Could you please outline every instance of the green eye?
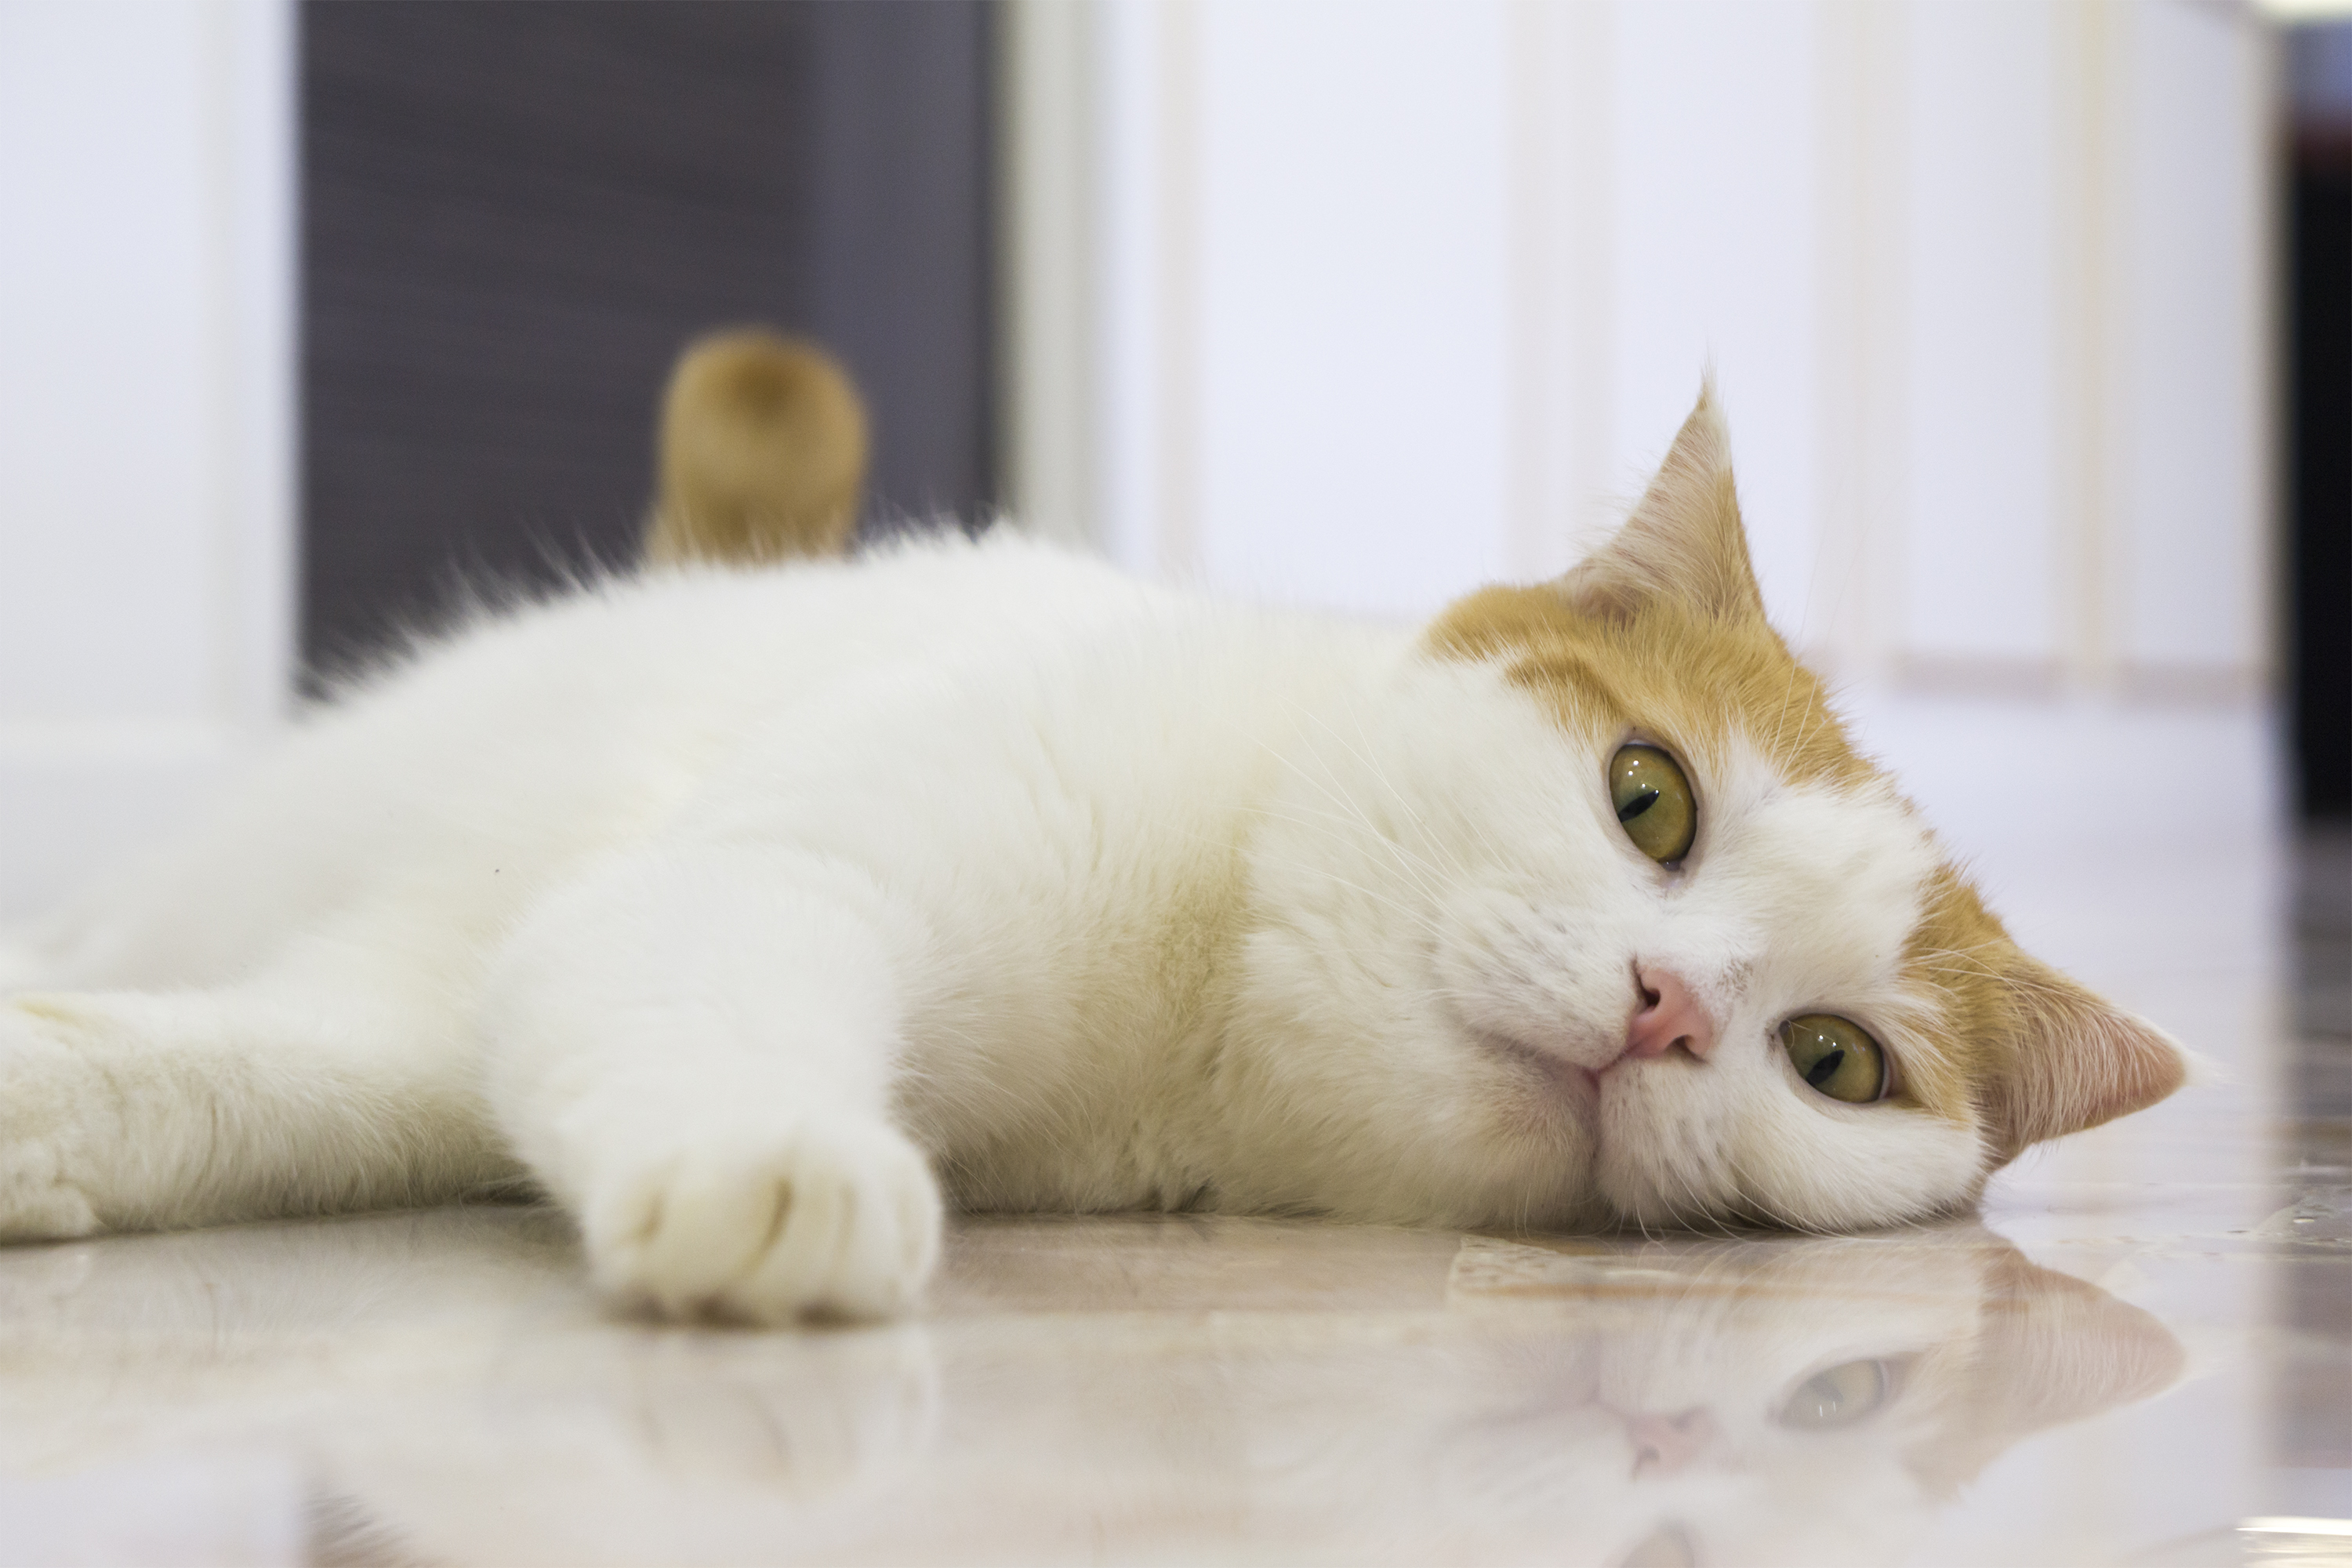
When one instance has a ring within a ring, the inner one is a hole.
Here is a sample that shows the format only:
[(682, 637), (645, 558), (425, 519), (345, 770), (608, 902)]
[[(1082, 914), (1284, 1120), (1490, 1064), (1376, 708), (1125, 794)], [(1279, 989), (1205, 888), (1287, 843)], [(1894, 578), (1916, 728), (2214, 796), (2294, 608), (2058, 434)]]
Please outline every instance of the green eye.
[(1875, 1040), (1848, 1020), (1827, 1015), (1809, 1015), (1787, 1020), (1780, 1028), (1780, 1037), (1793, 1066), (1810, 1086), (1829, 1097), (1851, 1103), (1871, 1103), (1884, 1097), (1888, 1080), (1884, 1051)]
[(1800, 1430), (1828, 1430), (1851, 1426), (1873, 1414), (1885, 1404), (1893, 1384), (1885, 1363), (1875, 1359), (1848, 1362), (1818, 1373), (1795, 1390), (1775, 1416), (1780, 1426)]
[(1685, 773), (1668, 754), (1654, 746), (1635, 742), (1620, 748), (1611, 763), (1609, 774), (1612, 805), (1618, 819), (1635, 846), (1654, 860), (1671, 865), (1687, 854), (1696, 835), (1696, 805)]

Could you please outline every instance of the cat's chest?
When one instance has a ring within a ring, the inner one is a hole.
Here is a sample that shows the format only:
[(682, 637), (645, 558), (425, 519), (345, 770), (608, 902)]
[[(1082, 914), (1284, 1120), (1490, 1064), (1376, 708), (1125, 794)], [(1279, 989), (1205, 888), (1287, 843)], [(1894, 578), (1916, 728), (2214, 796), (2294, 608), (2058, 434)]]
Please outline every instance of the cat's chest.
[(1195, 1205), (1218, 1161), (1211, 1095), (1226, 1005), (1223, 990), (1236, 938), (1227, 889), (1213, 876), (1203, 885), (1158, 889), (1159, 902), (1120, 910), (1096, 904), (1038, 919), (959, 985), (930, 998), (910, 1016), (902, 1098), (959, 1202), (976, 1208), (1173, 1208)]
[(1196, 1016), (1186, 1028), (1163, 1028), (1161, 1016), (1139, 1016), (1106, 1026), (1100, 1033), (988, 1039), (969, 1031), (936, 1032), (914, 1044), (919, 1067), (905, 1091), (906, 1110), (937, 1160), (942, 1176), (958, 1204), (973, 1209), (1040, 1210), (1170, 1209), (1197, 1206), (1217, 1164), (1213, 1123), (1204, 1113), (1212, 1026)]

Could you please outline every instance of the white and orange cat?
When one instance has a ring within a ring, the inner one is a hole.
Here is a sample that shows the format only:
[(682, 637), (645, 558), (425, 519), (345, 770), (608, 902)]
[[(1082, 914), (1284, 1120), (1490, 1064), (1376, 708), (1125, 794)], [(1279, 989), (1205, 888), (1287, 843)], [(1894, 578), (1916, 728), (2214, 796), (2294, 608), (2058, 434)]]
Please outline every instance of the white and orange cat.
[(1769, 626), (1748, 559), (1721, 420), (1705, 395), (1617, 536), (1558, 581), (1478, 593), (1414, 630), (1241, 606), (1150, 586), (1003, 531), (750, 571), (684, 563), (483, 620), (318, 710), (195, 839), (0, 962), (0, 1238), (28, 1239), (447, 1199), (527, 1178), (573, 1215), (604, 1289), (667, 1313), (771, 1321), (899, 1311), (934, 1266), (944, 1209), (1188, 1209), (1460, 1226), (1575, 1227), (1759, 1222), (1824, 1231), (1887, 1225), (1965, 1206), (2021, 1148), (2155, 1102), (2182, 1080), (2178, 1047), (2017, 950), (1891, 783), (1848, 746), (1823, 691)]

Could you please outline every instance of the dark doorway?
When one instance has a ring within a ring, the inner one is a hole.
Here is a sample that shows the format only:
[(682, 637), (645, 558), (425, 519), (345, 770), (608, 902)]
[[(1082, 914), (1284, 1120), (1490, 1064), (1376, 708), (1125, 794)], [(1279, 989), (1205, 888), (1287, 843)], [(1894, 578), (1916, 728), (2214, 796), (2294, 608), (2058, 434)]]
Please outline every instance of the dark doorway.
[(2293, 703), (2300, 805), (2307, 817), (2352, 820), (2352, 24), (2293, 28), (2287, 37), (2295, 119), (2290, 189), (2289, 356)]
[(990, 30), (987, 0), (336, 0), (302, 5), (303, 651), (315, 668), (366, 652), (398, 626), (431, 617), (461, 580), (547, 582), (584, 561), (629, 559), (650, 493), (655, 405), (670, 361), (687, 339), (716, 326), (761, 321), (822, 341), (848, 364), (869, 402), (876, 444), (866, 525), (950, 514), (976, 524), (993, 496), (990, 403)]

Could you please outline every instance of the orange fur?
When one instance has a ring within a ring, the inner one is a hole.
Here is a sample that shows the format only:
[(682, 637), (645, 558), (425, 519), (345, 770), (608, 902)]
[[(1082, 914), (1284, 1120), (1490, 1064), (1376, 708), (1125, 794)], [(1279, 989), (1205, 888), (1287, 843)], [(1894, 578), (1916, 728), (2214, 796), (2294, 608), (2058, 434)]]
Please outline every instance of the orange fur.
[(659, 434), (660, 493), (646, 539), (646, 560), (660, 565), (694, 561), (740, 563), (845, 554), (855, 528), (868, 455), (867, 424), (862, 404), (846, 372), (817, 347), (754, 328), (710, 335), (689, 346), (674, 371), (665, 401)]

